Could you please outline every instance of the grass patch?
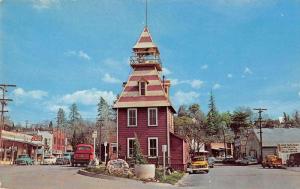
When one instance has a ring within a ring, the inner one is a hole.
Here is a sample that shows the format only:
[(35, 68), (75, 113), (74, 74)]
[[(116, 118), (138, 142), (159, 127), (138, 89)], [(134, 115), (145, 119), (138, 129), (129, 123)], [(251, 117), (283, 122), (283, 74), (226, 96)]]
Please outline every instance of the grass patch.
[(173, 185), (177, 183), (184, 175), (186, 173), (178, 171), (174, 172), (170, 175), (166, 175), (165, 179), (163, 176), (163, 170), (161, 169), (156, 169), (156, 171), (155, 175), (156, 179), (163, 183), (168, 183)]

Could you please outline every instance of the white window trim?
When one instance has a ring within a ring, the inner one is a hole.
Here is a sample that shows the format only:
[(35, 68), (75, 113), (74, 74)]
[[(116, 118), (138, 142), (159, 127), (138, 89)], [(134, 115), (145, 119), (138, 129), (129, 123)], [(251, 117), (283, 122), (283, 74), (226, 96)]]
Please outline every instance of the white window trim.
[[(137, 127), (137, 113), (137, 108), (131, 108), (127, 109), (127, 127)], [(136, 113), (135, 122), (136, 124), (134, 125), (130, 125), (129, 116), (129, 114), (130, 110), (134, 110)]]
[[(158, 126), (158, 108), (148, 108), (148, 126), (152, 126), (150, 127), (154, 126)], [(156, 124), (154, 125), (150, 125), (150, 110), (154, 110), (152, 109), (156, 110)]]
[[(147, 82), (145, 81), (140, 81), (139, 84), (139, 95), (142, 96), (146, 96), (147, 94)], [(141, 84), (142, 82), (145, 83), (145, 95), (141, 95)]]
[[(148, 158), (157, 158), (158, 156), (158, 149), (159, 151), (158, 146), (158, 137), (148, 137)], [(150, 156), (150, 141), (151, 139), (155, 139), (156, 141), (156, 156)]]
[(127, 138), (127, 157), (129, 158), (133, 158), (129, 156), (129, 141), (131, 140), (135, 140), (135, 138)]

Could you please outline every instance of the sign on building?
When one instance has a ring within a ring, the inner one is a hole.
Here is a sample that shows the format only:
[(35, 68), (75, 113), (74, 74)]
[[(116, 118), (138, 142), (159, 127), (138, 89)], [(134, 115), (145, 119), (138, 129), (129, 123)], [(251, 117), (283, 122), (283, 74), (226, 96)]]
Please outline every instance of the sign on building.
[(288, 159), (290, 154), (293, 153), (299, 153), (300, 151), (300, 143), (285, 143), (283, 144), (278, 144), (277, 149), (279, 157), (281, 157), (284, 165), (285, 163), (286, 165), (286, 160)]
[(286, 144), (278, 144), (278, 152), (285, 153), (296, 153), (300, 152), (300, 143), (288, 143)]

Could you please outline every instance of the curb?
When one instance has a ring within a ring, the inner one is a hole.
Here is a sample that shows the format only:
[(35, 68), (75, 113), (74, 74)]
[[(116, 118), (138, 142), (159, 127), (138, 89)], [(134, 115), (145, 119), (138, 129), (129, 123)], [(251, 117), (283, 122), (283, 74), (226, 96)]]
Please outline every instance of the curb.
[(77, 174), (78, 172), (78, 174), (91, 177), (110, 180), (125, 179), (120, 177), (115, 178), (117, 177), (102, 174), (89, 172), (81, 169), (82, 170), (78, 170)]

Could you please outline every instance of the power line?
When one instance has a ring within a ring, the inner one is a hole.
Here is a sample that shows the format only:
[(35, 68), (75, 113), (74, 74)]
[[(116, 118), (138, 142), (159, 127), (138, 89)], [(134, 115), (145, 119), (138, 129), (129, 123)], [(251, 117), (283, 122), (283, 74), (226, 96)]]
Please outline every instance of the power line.
[(259, 132), (260, 136), (260, 155), (261, 153), (260, 158), (260, 160), (261, 164), (263, 160), (263, 156), (262, 143), (262, 115), (261, 117), (262, 112), (268, 110), (264, 108), (255, 108), (252, 110), (254, 110), (258, 111), (259, 115), (259, 118), (258, 118), (260, 130)]
[(7, 113), (8, 111), (9, 110), (5, 110), (5, 106), (7, 106), (7, 102), (14, 101), (11, 99), (5, 98), (5, 94), (8, 92), (7, 88), (10, 87), (16, 87), (16, 85), (8, 84), (0, 84), (0, 88), (2, 91), (2, 98), (0, 99), (1, 105), (1, 109), (0, 111), (1, 115), (0, 132), (0, 148), (2, 148), (2, 131), (4, 128), (4, 113)]

